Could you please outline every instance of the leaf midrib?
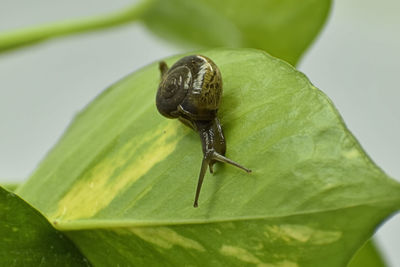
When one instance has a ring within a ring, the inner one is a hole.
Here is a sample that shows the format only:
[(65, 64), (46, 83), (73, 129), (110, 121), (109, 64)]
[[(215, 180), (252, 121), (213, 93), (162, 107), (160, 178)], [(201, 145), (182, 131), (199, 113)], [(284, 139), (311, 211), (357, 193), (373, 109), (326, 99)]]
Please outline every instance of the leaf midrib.
[(126, 228), (129, 227), (143, 227), (166, 226), (186, 225), (219, 223), (258, 220), (269, 220), (295, 216), (310, 215), (314, 215), (320, 213), (332, 212), (342, 210), (366, 206), (387, 204), (386, 205), (391, 205), (392, 213), (400, 211), (400, 194), (399, 197), (389, 198), (385, 198), (378, 200), (339, 207), (321, 210), (323, 209), (310, 210), (299, 212), (295, 212), (288, 214), (284, 214), (273, 216), (249, 216), (226, 218), (220, 219), (216, 218), (212, 219), (200, 219), (176, 221), (141, 221), (127, 220), (123, 222), (119, 222), (115, 220), (108, 220), (104, 219), (100, 220), (78, 220), (76, 223), (72, 222), (52, 221), (52, 217), (48, 219), (56, 229), (64, 231), (89, 230), (100, 229)]

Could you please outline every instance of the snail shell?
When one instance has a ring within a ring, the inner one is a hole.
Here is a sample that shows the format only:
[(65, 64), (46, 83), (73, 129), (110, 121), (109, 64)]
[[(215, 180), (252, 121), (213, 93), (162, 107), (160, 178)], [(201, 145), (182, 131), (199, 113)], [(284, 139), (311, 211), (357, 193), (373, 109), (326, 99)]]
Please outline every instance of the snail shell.
[(187, 120), (197, 120), (206, 121), (211, 120), (215, 117), (219, 107), (222, 94), (222, 80), (220, 72), (218, 68), (212, 60), (204, 56), (196, 55), (184, 57), (175, 63), (170, 69), (163, 73), (161, 82), (157, 92), (156, 103), (158, 111), (163, 115), (170, 118), (175, 118), (182, 117)]

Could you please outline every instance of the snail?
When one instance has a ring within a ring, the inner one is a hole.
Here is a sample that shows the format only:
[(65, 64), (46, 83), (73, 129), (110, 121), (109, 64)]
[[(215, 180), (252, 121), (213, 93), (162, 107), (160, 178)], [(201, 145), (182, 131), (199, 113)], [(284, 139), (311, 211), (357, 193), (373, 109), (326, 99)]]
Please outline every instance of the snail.
[(156, 97), (156, 105), (159, 113), (168, 118), (176, 118), (184, 124), (199, 133), (202, 145), (203, 156), (194, 203), (194, 207), (198, 207), (198, 201), (207, 166), (212, 174), (213, 172), (213, 166), (217, 161), (233, 165), (249, 173), (252, 171), (225, 157), (226, 143), (222, 128), (219, 120), (217, 114), (222, 95), (222, 79), (220, 71), (214, 62), (210, 59), (201, 55), (192, 55), (184, 57), (168, 68), (167, 64), (163, 61), (159, 62), (159, 67), (161, 74), (161, 81), (159, 85)]

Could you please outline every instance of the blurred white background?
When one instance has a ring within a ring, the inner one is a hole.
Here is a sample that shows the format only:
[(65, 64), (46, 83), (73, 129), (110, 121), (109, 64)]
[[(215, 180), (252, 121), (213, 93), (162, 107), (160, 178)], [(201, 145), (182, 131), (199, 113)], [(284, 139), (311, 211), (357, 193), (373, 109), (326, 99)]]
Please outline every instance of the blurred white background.
[[(161, 58), (181, 52), (181, 50), (151, 35), (140, 24), (136, 23), (105, 31), (59, 39), (26, 49), (0, 55), (0, 182), (22, 181), (27, 178), (47, 152), (57, 141), (75, 114), (106, 87), (135, 70)], [(400, 180), (399, 148), (400, 144), (399, 68), (400, 56), (400, 0), (353, 0), (335, 2), (327, 25), (312, 47), (303, 58), (299, 67), (315, 85), (325, 92), (334, 102), (348, 126), (374, 161), (391, 176)], [(55, 1), (49, 0), (27, 1), (0, 0), (0, 31), (57, 20), (97, 14), (123, 7), (133, 2), (128, 0), (98, 1)], [(390, 266), (400, 266), (400, 216), (396, 215), (384, 224), (376, 234), (382, 252)]]

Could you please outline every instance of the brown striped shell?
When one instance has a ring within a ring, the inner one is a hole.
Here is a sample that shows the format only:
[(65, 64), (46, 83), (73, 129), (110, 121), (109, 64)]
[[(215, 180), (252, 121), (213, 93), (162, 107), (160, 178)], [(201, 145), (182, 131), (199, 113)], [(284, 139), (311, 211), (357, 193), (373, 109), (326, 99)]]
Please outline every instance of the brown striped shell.
[(195, 120), (206, 121), (213, 120), (218, 110), (222, 94), (222, 80), (220, 71), (214, 62), (210, 59), (204, 56), (198, 55), (191, 55), (178, 60), (169, 70), (165, 63), (160, 63), (160, 68), (162, 72), (162, 78), (157, 92), (156, 103), (158, 111), (163, 115), (170, 118), (180, 118), (184, 120)]

